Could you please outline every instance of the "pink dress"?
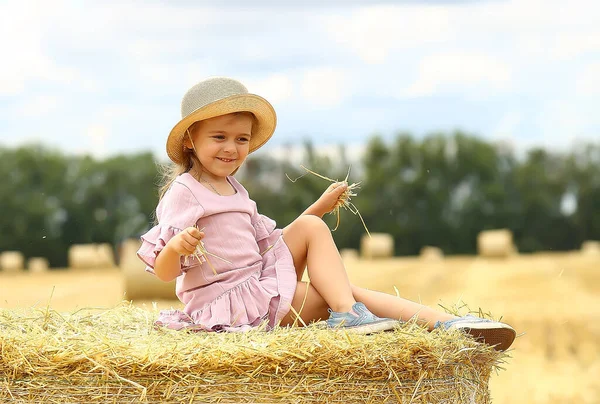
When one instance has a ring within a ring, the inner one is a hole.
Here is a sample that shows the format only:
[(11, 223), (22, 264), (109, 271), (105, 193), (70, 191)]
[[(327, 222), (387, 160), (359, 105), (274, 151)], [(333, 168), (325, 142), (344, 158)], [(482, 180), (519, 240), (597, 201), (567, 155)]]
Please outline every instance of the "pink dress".
[(245, 188), (231, 176), (227, 178), (236, 191), (235, 195), (221, 196), (210, 191), (193, 178), (188, 172), (176, 178), (171, 187), (159, 202), (157, 209), (158, 224), (141, 237), (142, 245), (138, 251), (138, 257), (147, 264), (146, 271), (154, 273), (154, 263), (158, 254), (172, 237), (189, 226), (196, 225), (206, 233), (203, 240), (206, 250), (217, 257), (209, 255), (208, 262), (190, 257), (181, 259), (182, 274), (176, 279), (176, 294), (185, 306), (183, 310), (162, 310), (156, 323), (174, 329), (190, 328), (211, 331), (244, 331), (267, 322), (267, 329), (273, 328), (289, 311), (296, 286), (297, 278), (292, 256), (282, 237), (282, 229), (276, 229), (275, 222), (257, 211), (256, 203), (250, 199)]

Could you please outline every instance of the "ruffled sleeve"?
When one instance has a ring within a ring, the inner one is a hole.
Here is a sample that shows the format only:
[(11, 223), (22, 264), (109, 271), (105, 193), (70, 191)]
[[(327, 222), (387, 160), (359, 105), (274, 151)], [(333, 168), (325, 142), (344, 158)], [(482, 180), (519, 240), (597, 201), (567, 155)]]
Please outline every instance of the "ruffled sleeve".
[(269, 246), (270, 242), (269, 238), (272, 234), (276, 228), (276, 222), (270, 218), (266, 216), (259, 213), (256, 208), (256, 204), (254, 202), (254, 212), (251, 219), (254, 228), (256, 233), (256, 240), (258, 244), (260, 251), (265, 251)]
[[(170, 188), (165, 194), (159, 203), (156, 211), (158, 223), (141, 237), (142, 244), (137, 253), (138, 257), (146, 264), (146, 271), (154, 274), (155, 259), (171, 238), (187, 227), (194, 226), (204, 213), (204, 209), (190, 189), (182, 183), (175, 181)], [(188, 261), (185, 257), (181, 257), (181, 264), (182, 274), (194, 263)]]

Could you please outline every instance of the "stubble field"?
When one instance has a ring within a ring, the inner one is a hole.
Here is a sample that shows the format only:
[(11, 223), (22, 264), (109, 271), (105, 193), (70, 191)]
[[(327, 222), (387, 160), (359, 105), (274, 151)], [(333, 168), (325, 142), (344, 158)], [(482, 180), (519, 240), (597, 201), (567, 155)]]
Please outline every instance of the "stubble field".
[[(418, 258), (400, 258), (374, 261), (348, 260), (346, 264), (351, 280), (358, 285), (391, 293), (397, 288), (403, 297), (434, 307), (451, 306), (462, 301), (472, 309), (480, 308), (513, 325), (520, 335), (514, 343), (506, 369), (493, 376), (490, 385), (494, 403), (600, 403), (600, 278), (600, 257), (584, 256), (577, 253), (541, 253), (530, 255), (520, 255), (501, 260), (488, 260), (476, 257), (451, 257), (438, 261), (425, 261)], [(44, 307), (48, 306), (60, 311), (71, 311), (83, 307), (113, 307), (124, 298), (123, 275), (118, 269), (101, 270), (59, 270), (38, 274), (21, 273), (13, 274), (0, 273), (0, 308), (8, 308), (37, 306)], [(180, 307), (177, 301), (156, 301), (159, 308)], [(136, 306), (151, 307), (153, 301), (135, 301)]]

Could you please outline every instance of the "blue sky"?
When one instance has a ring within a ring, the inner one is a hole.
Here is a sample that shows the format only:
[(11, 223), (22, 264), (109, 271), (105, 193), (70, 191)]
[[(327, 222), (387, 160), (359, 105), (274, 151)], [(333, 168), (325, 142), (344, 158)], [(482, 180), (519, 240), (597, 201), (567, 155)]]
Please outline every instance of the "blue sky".
[(278, 130), (268, 146), (272, 151), (287, 143), (298, 144), (307, 137), (324, 148), (342, 142), (357, 151), (374, 131), (390, 139), (398, 131), (408, 131), (420, 137), (429, 132), (461, 129), (486, 138), (506, 142), (521, 150), (533, 146), (564, 148), (585, 140), (600, 141), (600, 4), (597, 0), (427, 1), (254, 1), (251, 9), (247, 2), (187, 1), (0, 1), (0, 46), (3, 56), (0, 65), (0, 145), (8, 147), (39, 141), (68, 153), (90, 153), (98, 157), (150, 149), (165, 159), (164, 144), (167, 134), (180, 117), (179, 101), (189, 87), (207, 76), (222, 75), (234, 77), (245, 83), (250, 91), (270, 99), (278, 113)]

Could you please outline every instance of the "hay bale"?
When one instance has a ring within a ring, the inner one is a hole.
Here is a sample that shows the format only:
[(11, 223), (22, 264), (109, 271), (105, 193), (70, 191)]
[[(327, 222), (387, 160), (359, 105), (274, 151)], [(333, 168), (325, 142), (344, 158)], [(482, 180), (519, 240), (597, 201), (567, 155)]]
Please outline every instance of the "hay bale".
[(361, 256), (366, 259), (389, 258), (394, 255), (394, 241), (392, 235), (383, 233), (371, 233), (371, 238), (367, 235), (363, 235), (361, 239)]
[(346, 248), (340, 250), (340, 255), (343, 261), (347, 262), (351, 262), (359, 260), (359, 254), (357, 250), (353, 249)]
[(99, 267), (106, 268), (115, 268), (115, 261), (113, 249), (111, 245), (107, 243), (103, 243), (98, 245), (97, 243), (96, 248), (98, 256), (98, 263)]
[(600, 241), (590, 240), (588, 240), (583, 242), (581, 248), (581, 252), (583, 255), (595, 257), (600, 255)]
[(24, 257), (22, 253), (17, 251), (6, 251), (0, 254), (0, 269), (4, 272), (21, 272), (24, 268)]
[(309, 403), (338, 402), (357, 403), (410, 402), (414, 404), (448, 402), (490, 403), (488, 384), (491, 372), (499, 369), (507, 355), (475, 341), (462, 333), (437, 330), (431, 333), (410, 321), (395, 331), (367, 336), (335, 332), (312, 325), (306, 328), (278, 328), (271, 332), (253, 330), (247, 333), (193, 333), (153, 328), (156, 313), (125, 304), (109, 310), (80, 309), (70, 314), (32, 308), (17, 310), (0, 309), (0, 345), (3, 349), (0, 359), (0, 401), (59, 402), (252, 402), (256, 403), (279, 402)]
[(74, 244), (69, 248), (68, 257), (69, 267), (75, 269), (111, 268), (115, 266), (114, 253), (113, 255), (112, 247), (108, 244)]
[(444, 256), (443, 252), (439, 247), (429, 246), (425, 246), (421, 248), (420, 253), (420, 257), (422, 260), (431, 261), (438, 261), (443, 260)]
[(28, 260), (28, 265), (27, 265), (29, 272), (34, 273), (41, 273), (46, 272), (49, 268), (49, 264), (47, 259), (42, 257), (33, 257)]
[(511, 231), (507, 229), (498, 229), (494, 230), (488, 230), (480, 232), (477, 238), (477, 246), (479, 255), (488, 258), (505, 258), (513, 255), (515, 248), (513, 241), (513, 236)]
[(96, 246), (95, 244), (75, 244), (70, 247), (68, 253), (68, 258), (69, 268), (77, 269), (98, 268), (98, 256)]
[(138, 300), (144, 299), (148, 300), (159, 299), (173, 300), (177, 299), (175, 292), (175, 285), (176, 281), (166, 282), (161, 281), (157, 277), (145, 272), (145, 264), (138, 258), (136, 254), (141, 244), (140, 239), (128, 239), (121, 244), (119, 266), (122, 272), (126, 299), (131, 300)]

